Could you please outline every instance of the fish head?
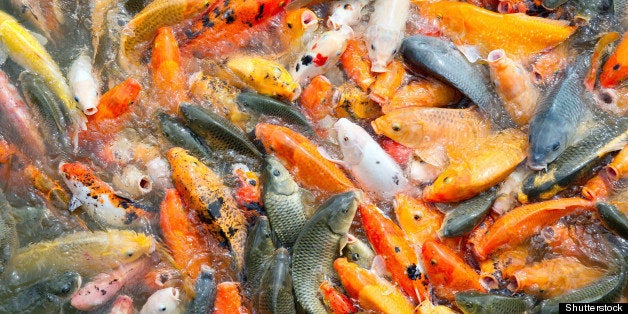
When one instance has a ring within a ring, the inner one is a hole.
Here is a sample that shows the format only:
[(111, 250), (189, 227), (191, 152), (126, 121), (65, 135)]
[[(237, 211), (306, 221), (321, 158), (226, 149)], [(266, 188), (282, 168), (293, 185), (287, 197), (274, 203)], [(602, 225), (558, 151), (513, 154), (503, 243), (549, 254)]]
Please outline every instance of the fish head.
[(270, 190), (283, 195), (291, 195), (297, 192), (299, 188), (294, 181), (288, 171), (276, 157), (270, 155), (265, 158), (264, 179), (265, 190)]
[(355, 263), (359, 265), (363, 268), (369, 269), (372, 263), (375, 256), (374, 252), (368, 244), (360, 240), (354, 236), (348, 233), (348, 237), (346, 245), (343, 251), (343, 256), (347, 258), (351, 262)]
[(179, 297), (180, 295), (178, 288), (169, 287), (169, 288), (162, 289), (157, 291), (150, 296), (143, 307), (141, 313), (175, 313), (180, 301)]
[(121, 257), (119, 261), (122, 264), (130, 263), (146, 255), (148, 255), (155, 251), (157, 243), (153, 237), (142, 233), (137, 233), (129, 231), (126, 231), (117, 239), (112, 240), (116, 241), (115, 248), (119, 252), (109, 252)]
[(568, 140), (568, 136), (566, 128), (560, 126), (560, 123), (553, 123), (549, 121), (540, 125), (530, 124), (528, 159), (527, 163), (530, 169), (537, 170), (546, 169), (547, 165), (556, 159), (566, 148)]
[(475, 292), (463, 292), (455, 294), (455, 301), (457, 306), (465, 313), (477, 313), (484, 312), (487, 310), (484, 305), (487, 300), (483, 298), (483, 294)]
[(65, 299), (73, 295), (80, 288), (82, 279), (81, 280), (81, 275), (75, 272), (67, 271), (60, 275), (55, 277), (47, 284), (45, 292), (48, 298), (58, 298)]
[(465, 190), (469, 176), (459, 172), (456, 169), (448, 168), (441, 173), (433, 183), (425, 188), (423, 192), (423, 199), (432, 202), (441, 202), (456, 198)]
[(262, 123), (258, 123), (255, 130), (256, 138), (260, 140), (265, 149), (268, 154), (275, 154), (279, 158), (288, 164), (294, 164), (292, 157), (294, 152), (298, 145), (298, 141), (305, 139), (297, 133), (287, 128), (271, 124)]
[(370, 135), (363, 129), (361, 127), (345, 118), (341, 118), (334, 124), (334, 128), (337, 134), (338, 142), (342, 152), (344, 161), (350, 165), (359, 164), (363, 157), (363, 152), (362, 150), (365, 146), (370, 138)]
[(402, 37), (402, 33), (399, 31), (390, 30), (376, 25), (371, 25), (366, 34), (368, 53), (372, 64), (371, 71), (376, 73), (387, 72), (387, 65), (392, 61), (393, 57), (397, 52), (401, 43)]
[(358, 194), (354, 191), (350, 191), (339, 194), (333, 196), (322, 205), (320, 210), (328, 212), (328, 220), (327, 220), (330, 230), (337, 234), (341, 234), (342, 235), (347, 233), (351, 225), (357, 209), (358, 203)]
[(618, 60), (617, 53), (612, 54), (603, 66), (602, 71), (599, 78), (600, 85), (605, 88), (614, 88), (620, 85), (628, 76), (628, 64), (623, 64)]
[(416, 146), (417, 138), (422, 138), (423, 130), (423, 125), (417, 121), (413, 121), (413, 123), (409, 123), (409, 118), (407, 112), (403, 108), (393, 111), (372, 121), (371, 125), (376, 134), (383, 135), (405, 146), (412, 147)]
[(298, 37), (302, 36), (304, 32), (308, 32), (316, 30), (318, 26), (319, 19), (315, 12), (307, 8), (299, 8), (301, 9), (287, 11), (286, 15), (285, 22), (288, 29), (292, 31), (294, 37)]

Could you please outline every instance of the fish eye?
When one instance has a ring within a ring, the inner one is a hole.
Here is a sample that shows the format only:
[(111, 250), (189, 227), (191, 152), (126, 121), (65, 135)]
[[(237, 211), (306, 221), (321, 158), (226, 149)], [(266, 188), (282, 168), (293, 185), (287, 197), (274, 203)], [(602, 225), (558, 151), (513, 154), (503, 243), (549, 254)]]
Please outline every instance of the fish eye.
[(454, 180), (450, 177), (445, 177), (443, 180), (444, 183), (447, 184), (452, 182), (450, 181)]
[(79, 102), (79, 98), (76, 96), (74, 96), (74, 100), (77, 102)]
[(277, 177), (280, 175), (280, 171), (276, 169), (275, 168), (272, 172), (273, 175)]
[(132, 257), (134, 254), (134, 252), (132, 251), (127, 251), (126, 254), (127, 257)]
[(552, 146), (552, 151), (557, 151), (559, 149), (560, 145), (557, 141), (556, 144), (555, 142)]
[(165, 305), (160, 305), (158, 309), (160, 312), (165, 312), (167, 309)]
[(64, 286), (61, 291), (63, 293), (61, 294), (66, 294), (70, 292), (71, 288), (68, 286)]
[(249, 185), (254, 186), (256, 186), (257, 183), (256, 180), (251, 179), (251, 180), (248, 181)]
[(620, 64), (615, 64), (612, 69), (614, 70), (618, 70), (620, 68)]
[(343, 139), (345, 142), (349, 141), (349, 138), (348, 137), (344, 137)]
[(401, 127), (398, 123), (393, 123), (391, 127), (393, 131), (398, 132), (396, 131), (400, 131)]
[(354, 253), (351, 255), (351, 259), (354, 261), (358, 261), (360, 258), (360, 254), (358, 253)]
[(343, 214), (344, 212), (344, 214), (348, 213), (348, 208), (344, 207), (346, 208), (344, 208), (341, 210)]
[(373, 44), (371, 44), (371, 48), (372, 50), (376, 50), (375, 45)]
[(392, 53), (395, 54), (397, 52), (397, 48), (395, 48)]

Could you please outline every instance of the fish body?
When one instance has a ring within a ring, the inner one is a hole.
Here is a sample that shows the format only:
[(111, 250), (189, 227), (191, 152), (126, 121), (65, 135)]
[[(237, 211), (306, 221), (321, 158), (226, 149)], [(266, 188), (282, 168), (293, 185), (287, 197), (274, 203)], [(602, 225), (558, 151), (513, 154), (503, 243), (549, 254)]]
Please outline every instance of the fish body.
[(18, 236), (16, 226), (16, 222), (12, 214), (12, 209), (3, 192), (0, 192), (0, 274), (4, 273), (4, 272), (16, 251), (19, 245)]
[(546, 171), (540, 171), (530, 174), (524, 178), (521, 191), (518, 195), (518, 199), (525, 203), (535, 199), (548, 199), (569, 186), (569, 185), (582, 179), (586, 180), (596, 163), (598, 161), (607, 154), (613, 151), (623, 148), (628, 140), (628, 131), (625, 124), (620, 121), (619, 125), (607, 125), (597, 126), (588, 136), (569, 147), (554, 161), (548, 165)]
[(599, 202), (596, 205), (597, 210), (600, 217), (605, 223), (608, 226), (618, 234), (625, 239), (628, 238), (628, 217), (623, 213), (615, 206), (609, 203)]
[(352, 38), (347, 41), (347, 47), (340, 57), (340, 61), (343, 69), (347, 76), (353, 80), (365, 93), (375, 81), (375, 75), (371, 71), (371, 63), (368, 57), (368, 51), (365, 43), (362, 39)]
[(275, 116), (280, 118), (285, 122), (299, 126), (304, 131), (313, 135), (313, 127), (307, 118), (296, 109), (286, 104), (271, 97), (249, 92), (239, 93), (236, 99), (239, 104), (245, 108), (267, 115)]
[(290, 267), (291, 263), (290, 254), (287, 249), (282, 247), (275, 251), (261, 280), (259, 298), (258, 303), (260, 308), (260, 313), (278, 313), (285, 314), (296, 313), (294, 299), (292, 277), (290, 273)]
[(517, 129), (508, 129), (492, 135), (485, 141), (474, 147), (463, 148), (450, 154), (450, 163), (432, 184), (426, 187), (423, 192), (423, 199), (430, 202), (454, 202), (466, 200), (482, 192), (504, 180), (526, 157), (527, 140), (525, 134)]
[(399, 88), (402, 84), (406, 71), (404, 66), (401, 61), (394, 60), (387, 66), (386, 71), (382, 73), (378, 73), (375, 82), (370, 87), (369, 98), (376, 102), (381, 106), (385, 106), (390, 103), (391, 100), (394, 96)]
[(615, 50), (609, 57), (604, 64), (599, 78), (601, 86), (605, 88), (615, 88), (621, 84), (628, 76), (628, 32), (623, 34), (623, 35), (621, 40), (615, 49)]
[(68, 80), (72, 89), (74, 99), (77, 103), (80, 110), (82, 110), (85, 115), (94, 115), (98, 110), (97, 106), (99, 102), (99, 85), (94, 75), (92, 65), (92, 61), (84, 51), (73, 61), (68, 74)]
[(303, 188), (319, 190), (329, 195), (348, 191), (354, 189), (353, 184), (336, 164), (328, 160), (319, 153), (317, 148), (312, 142), (302, 135), (286, 127), (271, 124), (259, 123), (256, 127), (256, 137), (261, 140), (267, 152), (272, 152), (284, 165), (294, 177), (294, 178)]
[(70, 301), (71, 305), (75, 308), (84, 311), (91, 311), (103, 305), (108, 302), (117, 295), (120, 290), (127, 285), (131, 284), (148, 271), (150, 266), (147, 258), (142, 258), (128, 265), (121, 265), (116, 269), (109, 273), (102, 273), (95, 276), (91, 281), (80, 288), (72, 297)]
[(237, 56), (229, 59), (227, 65), (231, 70), (260, 94), (271, 96), (276, 96), (290, 100), (294, 98), (298, 84), (293, 80), (293, 76), (278, 62), (261, 57), (241, 56)]
[(208, 265), (203, 265), (201, 268), (200, 274), (196, 282), (194, 290), (195, 296), (186, 309), (185, 314), (203, 314), (211, 310), (214, 306), (216, 295), (217, 286), (216, 281), (213, 275), (213, 271)]
[(242, 301), (241, 293), (239, 288), (240, 286), (238, 282), (222, 282), (217, 286), (216, 299), (214, 305), (214, 314), (229, 314), (234, 313), (243, 314), (247, 314), (249, 313), (247, 308), (243, 306)]
[(459, 292), (455, 294), (455, 301), (457, 306), (461, 309), (463, 313), (468, 314), (472, 313), (477, 314), (506, 313), (523, 313), (526, 309), (526, 304), (524, 300), (520, 298), (483, 293), (472, 291), (467, 292)]
[(533, 83), (531, 76), (523, 67), (521, 63), (515, 61), (507, 56), (503, 50), (495, 50), (490, 52), (487, 59), (489, 65), (491, 78), (496, 88), (497, 93), (504, 102), (504, 107), (509, 113), (514, 122), (521, 126), (527, 124), (533, 114), (536, 107), (540, 92)]
[(60, 39), (62, 35), (61, 30), (61, 25), (65, 23), (65, 19), (62, 6), (58, 0), (48, 1), (18, 0), (10, 0), (13, 6), (19, 14), (20, 18), (24, 18), (39, 31), (43, 33), (45, 37), (51, 40), (56, 40)]
[(40, 75), (48, 87), (59, 97), (68, 116), (68, 122), (74, 131), (77, 132), (86, 128), (86, 122), (85, 118), (78, 108), (71, 91), (59, 67), (46, 50), (33, 36), (30, 32), (17, 22), (13, 17), (0, 10), (0, 43), (3, 49), (7, 51), (10, 58), (15, 62), (24, 68), (36, 74)]
[(382, 256), (385, 262), (386, 269), (391, 273), (394, 282), (398, 284), (401, 290), (405, 292), (411, 300), (423, 300), (428, 298), (428, 281), (426, 276), (422, 272), (418, 257), (414, 249), (406, 238), (400, 227), (382, 213), (375, 205), (369, 204), (361, 204), (359, 208), (360, 214), (365, 232), (368, 239), (377, 254)]
[(62, 176), (65, 183), (72, 192), (73, 198), (70, 202), (71, 211), (81, 205), (83, 205), (88, 214), (97, 222), (107, 226), (130, 228), (131, 227), (137, 227), (142, 225), (152, 218), (152, 214), (141, 208), (139, 204), (115, 194), (113, 188), (94, 174), (91, 170), (81, 163), (62, 163), (59, 167), (59, 171)]
[(91, 19), (92, 23), (91, 28), (91, 36), (92, 48), (94, 52), (93, 54), (94, 58), (98, 53), (101, 38), (105, 31), (105, 22), (106, 16), (108, 11), (112, 9), (115, 4), (117, 4), (118, 0), (96, 0), (92, 3), (91, 10)]
[(489, 212), (493, 203), (497, 197), (496, 190), (489, 190), (470, 199), (462, 202), (455, 206), (445, 217), (440, 232), (443, 237), (454, 237), (461, 236), (469, 232), (479, 224)]
[(348, 26), (344, 25), (337, 30), (330, 30), (322, 34), (308, 45), (306, 52), (299, 56), (293, 66), (289, 69), (292, 77), (297, 84), (301, 83), (305, 83), (315, 76), (323, 74), (331, 67), (336, 65), (341, 55), (346, 48), (348, 39), (353, 36), (353, 30)]
[(276, 248), (273, 239), (269, 222), (267, 216), (259, 216), (258, 219), (252, 227), (248, 236), (245, 250), (246, 254), (245, 259), (246, 273), (247, 283), (254, 289), (258, 289), (264, 270), (272, 256), (272, 255)]
[(324, 281), (319, 288), (319, 291), (323, 297), (323, 300), (326, 306), (331, 312), (333, 314), (345, 314), (356, 313), (357, 310), (352, 301), (345, 295), (340, 292), (333, 286), (328, 281)]
[(157, 94), (162, 108), (166, 109), (170, 113), (176, 113), (180, 103), (188, 100), (185, 74), (181, 66), (181, 59), (177, 42), (172, 28), (166, 26), (158, 29), (157, 34), (154, 40), (151, 58), (151, 70), (154, 90)]
[(234, 193), (234, 197), (241, 211), (243, 211), (249, 223), (256, 217), (260, 216), (261, 214), (265, 212), (265, 207), (263, 207), (262, 192), (261, 184), (259, 176), (256, 172), (250, 171), (246, 165), (242, 164), (233, 165), (232, 174), (237, 180), (236, 186)]
[(19, 249), (14, 256), (12, 263), (4, 275), (4, 282), (11, 287), (16, 287), (31, 283), (46, 276), (60, 274), (66, 271), (76, 271), (86, 278), (108, 270), (116, 269), (120, 264), (128, 264), (154, 251), (156, 242), (152, 236), (127, 230), (111, 229), (107, 231), (87, 232), (78, 232), (66, 235), (51, 241), (42, 241)]
[(386, 280), (379, 277), (371, 271), (364, 269), (353, 263), (351, 263), (345, 258), (339, 258), (334, 261), (334, 268), (338, 274), (341, 282), (350, 297), (357, 300), (363, 309), (379, 313), (396, 314), (402, 314), (413, 313), (413, 307), (410, 302), (398, 288)]
[(334, 125), (343, 157), (342, 165), (349, 170), (358, 183), (360, 187), (368, 191), (373, 192), (381, 199), (386, 199), (391, 197), (395, 194), (403, 191), (408, 188), (408, 181), (405, 177), (401, 168), (379, 145), (363, 128), (345, 118), (341, 118)]
[(437, 233), (443, 221), (443, 214), (431, 204), (425, 202), (419, 198), (415, 198), (403, 193), (395, 195), (393, 206), (397, 221), (400, 227), (410, 243), (416, 248), (420, 249), (427, 240), (435, 240), (437, 237)]
[(330, 9), (331, 14), (327, 20), (326, 24), (328, 28), (335, 29), (339, 29), (342, 25), (353, 26), (359, 23), (362, 16), (361, 12), (364, 7), (368, 2), (364, 0), (345, 0), (343, 1), (337, 1), (333, 3)]
[(333, 107), (337, 92), (334, 85), (323, 75), (319, 75), (314, 77), (304, 89), (298, 100), (299, 104), (306, 114), (313, 122), (317, 122), (332, 114)]
[(534, 170), (544, 169), (572, 144), (579, 125), (585, 117), (587, 112), (587, 107), (595, 102), (590, 95), (585, 92), (585, 88), (582, 82), (589, 60), (588, 56), (580, 56), (573, 67), (569, 70), (565, 79), (551, 87), (542, 97), (530, 122), (529, 129), (529, 139), (528, 166)]
[(11, 296), (5, 296), (1, 298), (0, 305), (0, 311), (7, 313), (27, 312), (42, 311), (45, 307), (48, 311), (56, 307), (58, 311), (64, 302), (78, 290), (81, 284), (81, 274), (74, 272), (68, 271), (58, 275), (54, 275), (49, 277), (32, 285), (21, 289)]
[(371, 71), (376, 73), (383, 72), (387, 72), (387, 65), (391, 62), (394, 55), (399, 48), (404, 37), (406, 22), (409, 16), (410, 8), (410, 0), (376, 0), (374, 6), (374, 10), (369, 19), (369, 25), (366, 34), (366, 38), (369, 57), (372, 63)]
[(211, 148), (222, 150), (231, 149), (255, 158), (260, 158), (261, 154), (257, 148), (252, 144), (245, 133), (228, 120), (210, 111), (197, 106), (186, 104), (181, 104), (180, 109), (183, 116), (190, 127), (194, 131), (205, 138)]
[(158, 115), (162, 131), (168, 140), (169, 140), (175, 145), (186, 149), (194, 153), (202, 160), (209, 162), (212, 160), (212, 151), (204, 140), (190, 129), (178, 119), (165, 113), (159, 113)]
[(24, 147), (30, 152), (31, 157), (39, 158), (45, 153), (46, 147), (33, 118), (29, 111), (27, 106), (14, 85), (10, 81), (6, 73), (0, 70), (0, 112), (3, 124), (7, 126), (7, 130), (3, 132), (6, 137), (16, 142), (24, 142), (30, 144)]
[(303, 203), (301, 190), (288, 171), (275, 157), (269, 156), (265, 158), (266, 163), (264, 173), (264, 202), (269, 221), (280, 243), (288, 247), (293, 245), (307, 220)]
[(494, 92), (484, 75), (466, 59), (466, 58), (451, 42), (435, 37), (420, 35), (414, 35), (405, 38), (401, 46), (401, 52), (406, 63), (413, 69), (426, 72), (455, 87), (468, 97), (500, 128), (506, 128), (515, 126), (509, 114), (494, 96)]
[(343, 244), (357, 208), (357, 194), (353, 192), (346, 192), (332, 197), (322, 205), (314, 216), (306, 223), (293, 248), (293, 265), (292, 272), (294, 288), (296, 299), (305, 311), (312, 313), (325, 313), (325, 306), (318, 298), (318, 288), (323, 279), (322, 276), (333, 276), (333, 262), (340, 254)]
[(131, 107), (137, 99), (142, 88), (139, 82), (133, 78), (128, 78), (115, 86), (102, 95), (99, 101), (98, 110), (94, 115), (90, 116), (89, 122), (100, 121), (110, 119), (114, 119), (130, 111)]
[(457, 90), (451, 86), (433, 78), (427, 78), (416, 81), (412, 81), (406, 85), (398, 89), (391, 98), (389, 103), (383, 105), (382, 110), (384, 114), (388, 113), (396, 109), (413, 106), (428, 107), (442, 107), (456, 103), (461, 100), (462, 94)]
[(147, 299), (145, 304), (142, 307), (139, 313), (142, 314), (154, 314), (158, 313), (169, 314), (177, 314), (181, 313), (181, 309), (179, 308), (180, 298), (180, 293), (178, 289), (170, 287), (159, 290), (155, 292)]
[(169, 149), (167, 155), (172, 171), (172, 178), (175, 186), (184, 200), (191, 208), (199, 213), (202, 217), (216, 225), (221, 232), (229, 241), (238, 274), (242, 272), (244, 264), (244, 251), (247, 234), (246, 219), (237, 206), (230, 192), (219, 176), (208, 167), (179, 147)]
[(342, 256), (347, 258), (348, 261), (358, 264), (361, 267), (365, 269), (370, 269), (373, 263), (375, 257), (375, 253), (368, 243), (364, 242), (358, 238), (350, 234), (349, 233), (346, 245), (342, 251)]

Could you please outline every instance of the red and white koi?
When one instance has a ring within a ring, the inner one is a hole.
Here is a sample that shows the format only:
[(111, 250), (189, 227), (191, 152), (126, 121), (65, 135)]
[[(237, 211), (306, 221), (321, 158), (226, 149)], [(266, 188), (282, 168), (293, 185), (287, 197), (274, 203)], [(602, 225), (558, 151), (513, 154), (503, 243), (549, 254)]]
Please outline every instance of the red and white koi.
[(348, 26), (344, 25), (337, 30), (331, 30), (324, 33), (310, 44), (307, 51), (299, 57), (294, 66), (290, 69), (290, 73), (294, 81), (298, 83), (304, 83), (311, 78), (322, 74), (330, 67), (334, 65), (338, 62), (340, 56), (346, 48), (348, 39), (353, 36), (353, 30)]
[(338, 140), (343, 156), (343, 161), (338, 162), (349, 170), (360, 186), (366, 190), (374, 192), (382, 199), (387, 199), (404, 190), (408, 187), (408, 180), (404, 177), (402, 169), (363, 128), (345, 118), (341, 118), (334, 124), (334, 128), (337, 132)]
[(93, 73), (92, 60), (83, 52), (75, 59), (70, 68), (68, 75), (68, 79), (70, 83), (74, 97), (74, 99), (78, 104), (79, 109), (81, 109), (85, 115), (93, 115), (98, 111), (97, 107), (99, 100), (99, 86)]
[(106, 226), (119, 227), (133, 227), (140, 226), (145, 220), (150, 218), (151, 214), (139, 207), (138, 204), (130, 200), (119, 196), (115, 194), (113, 188), (99, 178), (88, 168), (80, 162), (74, 163), (60, 163), (59, 170), (65, 183), (73, 194), (70, 204), (70, 212), (82, 205), (83, 205), (87, 213), (97, 222)]
[(326, 23), (327, 27), (331, 29), (339, 29), (342, 25), (353, 26), (357, 24), (360, 20), (362, 16), (361, 12), (364, 7), (368, 2), (364, 0), (346, 0), (344, 1), (338, 1), (332, 5), (330, 11), (332, 12), (328, 19)]
[(372, 72), (386, 72), (388, 63), (392, 61), (393, 56), (397, 51), (401, 44), (405, 31), (405, 25), (409, 15), (410, 7), (410, 0), (375, 0), (374, 11), (370, 17), (369, 24), (366, 34), (367, 46), (372, 64), (371, 69)]

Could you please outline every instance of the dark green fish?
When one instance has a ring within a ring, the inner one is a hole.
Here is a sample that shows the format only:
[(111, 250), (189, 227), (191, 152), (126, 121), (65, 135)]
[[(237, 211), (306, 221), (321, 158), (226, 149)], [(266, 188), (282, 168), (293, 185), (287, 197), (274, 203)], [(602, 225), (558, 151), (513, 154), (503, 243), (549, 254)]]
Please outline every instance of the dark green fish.
[(432, 37), (420, 35), (414, 35), (404, 39), (400, 49), (405, 61), (411, 68), (428, 73), (454, 86), (475, 103), (498, 126), (503, 129), (516, 127), (512, 119), (500, 102), (487, 76), (471, 64), (461, 52), (450, 42), (437, 37)]
[(2, 274), (6, 268), (19, 245), (16, 223), (12, 215), (12, 208), (1, 189), (0, 192), (0, 274)]
[(302, 113), (286, 104), (274, 98), (256, 93), (246, 92), (241, 92), (236, 99), (237, 103), (246, 108), (262, 114), (274, 116), (281, 118), (285, 122), (299, 126), (306, 132), (312, 135), (314, 131), (310, 122)]
[(216, 294), (216, 282), (213, 273), (215, 271), (206, 265), (202, 265), (200, 274), (196, 280), (195, 287), (195, 296), (186, 309), (185, 314), (203, 314), (207, 313), (213, 308)]
[(58, 311), (61, 306), (80, 288), (81, 282), (81, 276), (75, 272), (64, 272), (63, 274), (38, 282), (33, 285), (12, 292), (8, 295), (0, 296), (0, 312), (5, 313), (30, 313), (36, 310), (41, 311), (45, 309), (47, 313), (56, 312), (53, 308), (56, 307)]
[(190, 129), (180, 120), (165, 113), (159, 113), (158, 115), (163, 133), (169, 141), (173, 143), (173, 145), (182, 147), (193, 153), (197, 154), (199, 158), (206, 162), (212, 160), (212, 152), (205, 141)]
[(540, 171), (531, 174), (523, 180), (523, 184), (522, 189), (518, 197), (521, 201), (526, 202), (536, 199), (549, 199), (575, 182), (586, 180), (590, 175), (593, 168), (597, 163), (601, 159), (607, 154), (613, 151), (622, 149), (628, 139), (628, 132), (626, 129), (626, 123), (620, 122), (617, 125), (602, 125), (591, 131), (591, 133), (583, 139), (572, 146), (568, 147), (556, 160), (548, 165), (546, 171)]
[(623, 239), (628, 239), (628, 217), (625, 215), (613, 205), (609, 203), (602, 202), (598, 202), (596, 205), (600, 217), (605, 223), (608, 227), (617, 232)]
[(281, 244), (288, 247), (293, 245), (306, 222), (306, 217), (300, 188), (285, 167), (274, 156), (266, 156), (265, 161), (263, 191), (263, 202), (273, 230)]
[(497, 197), (497, 189), (492, 189), (476, 196), (470, 199), (460, 203), (449, 212), (447, 214), (444, 219), (440, 232), (443, 237), (455, 237), (463, 235), (469, 232), (482, 221), (489, 212), (493, 203)]
[(246, 155), (258, 158), (262, 157), (261, 153), (247, 137), (245, 133), (226, 119), (210, 111), (194, 105), (186, 104), (181, 104), (180, 109), (186, 121), (192, 130), (206, 139), (208, 144), (213, 148), (221, 150), (232, 149)]
[(342, 256), (347, 258), (348, 261), (357, 264), (361, 267), (366, 269), (370, 269), (372, 265), (375, 255), (374, 251), (369, 244), (362, 241), (356, 237), (350, 234), (348, 234), (347, 242), (345, 246), (342, 251)]
[(276, 249), (273, 240), (269, 222), (267, 216), (259, 216), (256, 222), (250, 230), (245, 248), (245, 269), (247, 281), (247, 285), (253, 288), (258, 288), (266, 263), (270, 260), (271, 256)]
[(42, 118), (45, 129), (44, 135), (48, 133), (51, 137), (48, 143), (59, 143), (64, 149), (71, 147), (71, 141), (68, 132), (68, 128), (71, 122), (70, 116), (61, 100), (50, 90), (48, 86), (40, 76), (26, 71), (23, 71), (19, 77), (20, 85), (22, 93), (27, 103), (31, 106), (32, 110), (39, 113)]
[[(625, 259), (619, 263), (619, 268), (603, 278), (591, 284), (581, 288), (573, 290), (571, 292), (549, 299), (544, 300), (530, 311), (533, 313), (559, 313), (559, 303), (601, 303), (614, 302), (619, 298), (628, 278), (627, 273), (628, 264)], [(615, 256), (619, 259), (623, 258)]]
[(583, 82), (586, 71), (589, 67), (590, 54), (583, 53), (569, 70), (565, 79), (549, 88), (548, 92), (542, 97), (531, 120), (529, 128), (528, 166), (535, 171), (544, 169), (568, 148), (573, 142), (578, 129), (588, 113), (588, 107), (594, 105), (594, 99), (585, 89)]
[(281, 247), (275, 251), (261, 280), (258, 302), (260, 313), (287, 314), (296, 313), (293, 291), (293, 285), (292, 278), (290, 274), (290, 254), (286, 248)]
[(351, 191), (333, 196), (324, 203), (313, 217), (306, 223), (293, 248), (293, 282), (296, 299), (304, 310), (308, 313), (326, 313), (325, 306), (318, 297), (318, 292), (320, 284), (325, 277), (334, 277), (333, 261), (340, 256), (340, 251), (346, 242), (347, 234), (357, 209), (358, 201), (356, 192)]
[(522, 313), (526, 311), (526, 303), (523, 299), (519, 298), (499, 295), (489, 294), (471, 291), (472, 292), (460, 292), (455, 294), (455, 300), (456, 304), (464, 314), (499, 314)]
[(542, 0), (541, 2), (542, 6), (549, 10), (554, 10), (568, 1), (569, 0)]

